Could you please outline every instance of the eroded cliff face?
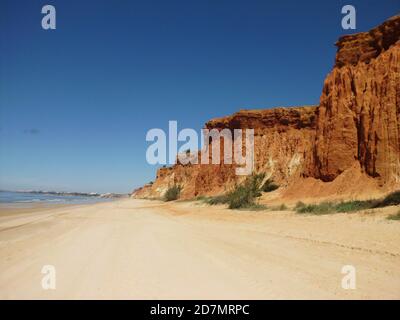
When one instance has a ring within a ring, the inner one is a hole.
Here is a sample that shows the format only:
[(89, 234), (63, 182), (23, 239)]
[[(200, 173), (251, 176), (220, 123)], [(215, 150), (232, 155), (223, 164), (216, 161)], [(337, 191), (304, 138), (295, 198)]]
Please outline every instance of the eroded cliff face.
[(338, 48), (335, 67), (325, 80), (318, 110), (317, 130), (314, 151), (314, 162), (311, 166), (310, 176), (327, 181), (332, 181), (347, 169), (351, 167), (357, 162), (368, 175), (377, 179), (380, 185), (399, 182), (400, 178), (400, 43), (400, 17), (395, 17), (369, 32), (341, 37), (337, 43)]
[[(265, 110), (244, 110), (227, 117), (213, 119), (205, 124), (205, 128), (212, 129), (254, 129), (254, 171), (267, 173), (266, 178), (271, 177), (282, 186), (286, 186), (292, 181), (300, 177), (304, 169), (304, 165), (310, 161), (307, 157), (311, 155), (316, 126), (316, 106), (280, 108)], [(221, 164), (191, 164), (185, 165), (177, 164), (172, 167), (159, 169), (154, 182), (134, 192), (137, 197), (159, 197), (171, 186), (177, 184), (183, 187), (181, 194), (181, 198), (190, 198), (200, 195), (209, 195), (220, 194), (230, 189), (244, 178), (235, 174), (236, 165), (223, 163), (223, 143), (221, 140)]]
[[(315, 195), (315, 191), (333, 193), (352, 189), (352, 197), (358, 189), (357, 184), (362, 185), (364, 191), (376, 187), (391, 190), (400, 187), (400, 16), (396, 16), (369, 32), (341, 37), (337, 43), (338, 50), (334, 68), (325, 80), (319, 106), (280, 108), (264, 110), (242, 110), (230, 116), (211, 120), (204, 125), (209, 129), (254, 129), (254, 171), (266, 173), (266, 178), (270, 177), (292, 195), (299, 190), (302, 195)], [(217, 165), (211, 164), (182, 165), (178, 164), (172, 167), (158, 169), (156, 181), (134, 192), (136, 197), (160, 197), (171, 185), (178, 184), (182, 186), (182, 198), (190, 198), (200, 195), (218, 194), (230, 189), (236, 183), (240, 182), (243, 177), (235, 175), (235, 166), (221, 163)], [(307, 185), (311, 186), (310, 191), (305, 190)]]
[(279, 108), (264, 110), (246, 110), (240, 111), (231, 116), (212, 120), (206, 123), (206, 128), (229, 129), (254, 129), (254, 172), (266, 172), (266, 179), (270, 177), (283, 186), (287, 185), (292, 181), (300, 177), (306, 166), (309, 163), (312, 152), (313, 142), (315, 140), (316, 118), (317, 106), (305, 106), (303, 107)]

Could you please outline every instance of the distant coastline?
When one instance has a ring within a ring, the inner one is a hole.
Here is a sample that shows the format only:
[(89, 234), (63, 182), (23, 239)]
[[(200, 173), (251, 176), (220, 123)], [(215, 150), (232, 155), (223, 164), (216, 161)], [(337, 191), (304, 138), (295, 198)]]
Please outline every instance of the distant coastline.
[(38, 190), (30, 191), (10, 191), (0, 190), (0, 203), (7, 206), (21, 205), (40, 204), (85, 204), (109, 201), (121, 198), (128, 197), (128, 194), (121, 194), (107, 193), (103, 194), (95, 193), (69, 192), (45, 191)]
[(92, 197), (113, 198), (122, 198), (130, 196), (128, 195), (130, 194), (112, 193), (98, 193), (92, 192), (88, 193), (82, 192), (76, 192), (54, 191), (32, 190), (0, 190), (0, 192), (18, 193), (33, 194), (51, 195), (62, 196), (73, 196)]

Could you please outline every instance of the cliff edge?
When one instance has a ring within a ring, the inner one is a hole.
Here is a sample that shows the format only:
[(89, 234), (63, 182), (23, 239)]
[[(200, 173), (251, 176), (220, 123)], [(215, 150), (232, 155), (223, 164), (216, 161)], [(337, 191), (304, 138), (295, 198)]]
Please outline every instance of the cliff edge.
[[(334, 67), (325, 79), (319, 105), (315, 106), (280, 108), (261, 110), (242, 110), (230, 116), (210, 120), (204, 126), (209, 129), (254, 129), (254, 172), (266, 172), (266, 178), (271, 178), (280, 185), (279, 196), (295, 199), (338, 196), (344, 198), (366, 197), (400, 188), (400, 16), (395, 16), (370, 31), (341, 37), (336, 44), (338, 48)], [(244, 177), (236, 176), (234, 166), (222, 163), (217, 165), (213, 164), (177, 164), (171, 167), (158, 169), (155, 182), (133, 192), (134, 197), (160, 197), (172, 185), (178, 184), (182, 187), (181, 198), (190, 198), (201, 195), (213, 195), (225, 192)]]

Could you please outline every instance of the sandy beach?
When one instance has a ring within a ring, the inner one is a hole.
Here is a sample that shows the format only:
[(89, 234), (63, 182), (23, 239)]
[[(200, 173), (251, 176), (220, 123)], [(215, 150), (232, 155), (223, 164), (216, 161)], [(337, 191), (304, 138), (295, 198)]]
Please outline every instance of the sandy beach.
[[(291, 211), (267, 212), (232, 211), (219, 207), (211, 207), (195, 202), (168, 203), (144, 200), (125, 199), (111, 202), (86, 205), (38, 208), (0, 209), (0, 299), (239, 299), (400, 299), (400, 222), (385, 219), (387, 215), (399, 209), (394, 207), (353, 214), (336, 214), (320, 216), (300, 215)], [(44, 290), (41, 285), (43, 276), (41, 272), (43, 265), (53, 265), (56, 271), (56, 290)], [(343, 265), (353, 265), (356, 270), (356, 290), (346, 290), (341, 287)]]

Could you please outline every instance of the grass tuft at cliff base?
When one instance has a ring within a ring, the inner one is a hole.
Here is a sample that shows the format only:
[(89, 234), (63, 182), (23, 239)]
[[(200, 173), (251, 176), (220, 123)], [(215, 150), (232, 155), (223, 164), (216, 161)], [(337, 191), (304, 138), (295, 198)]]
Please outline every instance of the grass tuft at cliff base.
[(171, 186), (173, 187), (168, 188), (164, 195), (164, 201), (171, 201), (176, 200), (179, 198), (181, 190), (181, 187), (177, 185)]
[(329, 202), (325, 202), (318, 204), (306, 204), (299, 202), (296, 204), (295, 209), (297, 213), (320, 214), (341, 213), (354, 212), (362, 210), (385, 207), (395, 205), (400, 205), (400, 190), (392, 193), (381, 199), (369, 200), (360, 201), (362, 200), (345, 201), (338, 203)]

